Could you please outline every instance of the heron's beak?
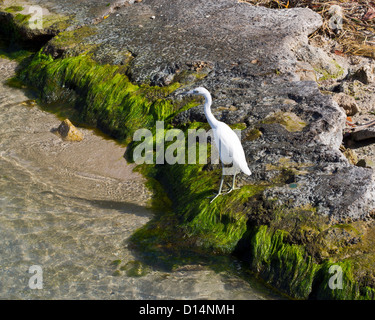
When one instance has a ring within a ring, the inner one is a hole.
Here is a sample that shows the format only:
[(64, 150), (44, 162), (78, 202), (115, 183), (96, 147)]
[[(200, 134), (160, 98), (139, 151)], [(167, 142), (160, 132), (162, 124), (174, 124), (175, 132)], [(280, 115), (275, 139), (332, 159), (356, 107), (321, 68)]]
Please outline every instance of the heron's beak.
[(193, 90), (189, 90), (191, 91), (184, 92), (183, 91), (180, 95), (184, 96), (194, 94)]

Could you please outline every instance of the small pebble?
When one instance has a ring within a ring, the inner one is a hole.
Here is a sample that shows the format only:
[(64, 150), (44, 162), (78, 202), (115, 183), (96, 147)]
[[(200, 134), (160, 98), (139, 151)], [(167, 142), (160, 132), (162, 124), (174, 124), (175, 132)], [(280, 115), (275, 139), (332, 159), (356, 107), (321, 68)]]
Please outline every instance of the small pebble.
[(151, 19), (155, 19), (156, 17), (155, 16), (151, 16)]

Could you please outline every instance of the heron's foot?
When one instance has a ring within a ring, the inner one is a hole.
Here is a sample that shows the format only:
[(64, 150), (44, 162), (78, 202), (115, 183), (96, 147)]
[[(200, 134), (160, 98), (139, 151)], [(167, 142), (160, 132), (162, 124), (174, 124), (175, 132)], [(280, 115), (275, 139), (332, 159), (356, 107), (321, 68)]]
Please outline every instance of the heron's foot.
[(229, 194), (230, 193), (234, 190), (238, 190), (242, 188), (238, 187), (232, 187), (229, 191), (225, 192), (225, 194)]
[(210, 203), (211, 203), (219, 196), (223, 194), (224, 193), (219, 192), (221, 193), (218, 193), (215, 195), (207, 198), (211, 199)]

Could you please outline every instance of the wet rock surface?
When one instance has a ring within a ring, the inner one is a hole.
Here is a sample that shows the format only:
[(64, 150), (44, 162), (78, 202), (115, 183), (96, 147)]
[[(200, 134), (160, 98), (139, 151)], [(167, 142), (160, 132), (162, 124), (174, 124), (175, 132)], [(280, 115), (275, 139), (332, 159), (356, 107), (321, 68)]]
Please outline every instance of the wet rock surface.
[(55, 131), (59, 133), (64, 140), (71, 141), (82, 141), (84, 137), (82, 133), (71, 123), (69, 119), (65, 119), (59, 126), (56, 130), (52, 130)]
[[(276, 199), (279, 204), (293, 207), (310, 206), (317, 208), (319, 213), (337, 220), (350, 219), (364, 219), (375, 205), (375, 193), (372, 170), (355, 166), (348, 161), (339, 149), (342, 142), (346, 116), (344, 111), (330, 96), (321, 94), (312, 74), (313, 70), (320, 81), (340, 80), (343, 87), (350, 68), (342, 65), (308, 43), (308, 36), (322, 25), (321, 16), (308, 9), (272, 10), (230, 0), (210, 1), (192, 0), (187, 7), (186, 1), (145, 0), (141, 2), (125, 1), (119, 6), (113, 2), (47, 1), (30, 2), (47, 7), (56, 14), (67, 15), (79, 24), (71, 24), (73, 29), (83, 24), (92, 28), (90, 32), (81, 32), (69, 50), (62, 50), (57, 56), (88, 52), (98, 63), (121, 64), (128, 65), (127, 74), (134, 83), (165, 86), (176, 80), (185, 85), (169, 97), (179, 101), (178, 93), (199, 85), (207, 88), (213, 95), (213, 112), (221, 120), (229, 124), (245, 123), (247, 127), (243, 132), (243, 137), (255, 129), (263, 133), (256, 139), (242, 141), (253, 176), (241, 178), (245, 184), (269, 183), (264, 194), (267, 198)], [(176, 124), (192, 121), (203, 121), (201, 107), (186, 112), (176, 118)], [(61, 49), (61, 44), (51, 42), (47, 47), (50, 54)], [(355, 77), (356, 81), (370, 78), (358, 71)], [(287, 179), (282, 178), (286, 170), (290, 173)], [(315, 58), (310, 65), (309, 56)]]

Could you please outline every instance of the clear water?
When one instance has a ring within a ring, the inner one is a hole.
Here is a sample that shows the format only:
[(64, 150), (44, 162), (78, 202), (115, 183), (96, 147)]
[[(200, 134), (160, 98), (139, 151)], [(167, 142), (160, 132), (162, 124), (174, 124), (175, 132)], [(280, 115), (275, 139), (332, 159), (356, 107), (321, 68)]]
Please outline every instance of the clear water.
[[(112, 264), (114, 260), (121, 260), (121, 265), (139, 259), (136, 253), (128, 248), (128, 240), (135, 230), (148, 222), (153, 215), (146, 205), (151, 193), (144, 187), (143, 178), (132, 171), (132, 166), (127, 164), (123, 157), (124, 147), (82, 128), (85, 138), (82, 142), (65, 142), (50, 130), (59, 126), (61, 119), (40, 109), (23, 90), (12, 88), (4, 84), (5, 80), (14, 74), (16, 63), (0, 58), (0, 281), (0, 299), (280, 299), (253, 279), (241, 277), (241, 272), (236, 274), (223, 271), (216, 271), (208, 266), (188, 266), (172, 271), (163, 271), (151, 265), (146, 275), (139, 277), (129, 276), (125, 271), (115, 272), (120, 269)], [(29, 267), (39, 265), (42, 271), (42, 289), (33, 289), (29, 282), (33, 274), (29, 273)]]

